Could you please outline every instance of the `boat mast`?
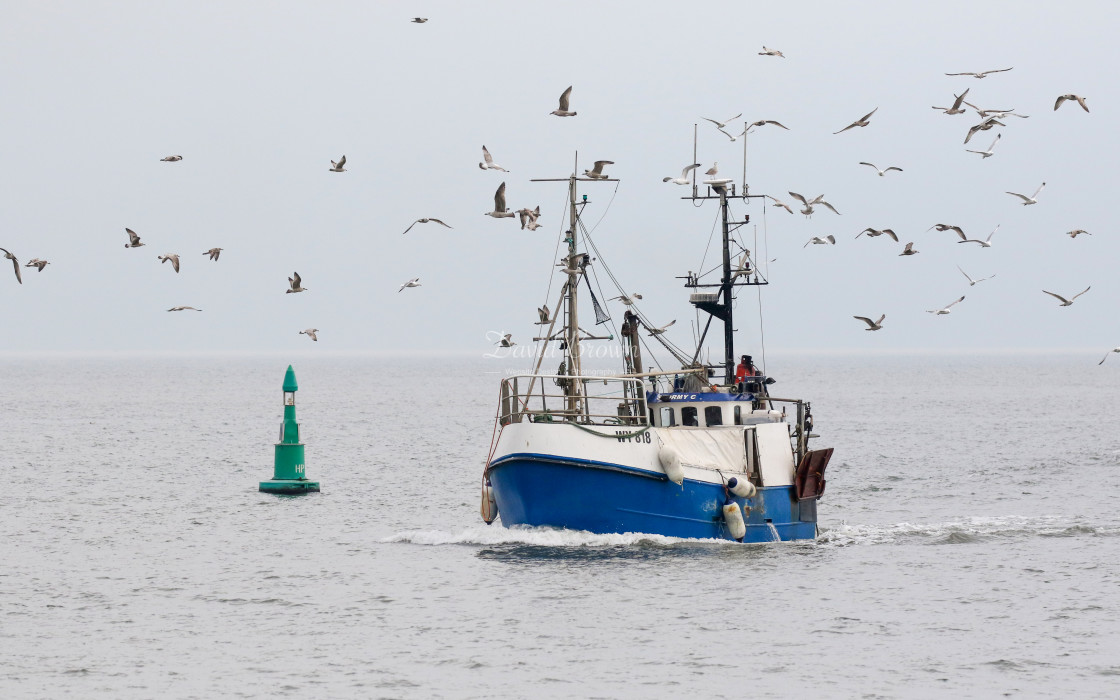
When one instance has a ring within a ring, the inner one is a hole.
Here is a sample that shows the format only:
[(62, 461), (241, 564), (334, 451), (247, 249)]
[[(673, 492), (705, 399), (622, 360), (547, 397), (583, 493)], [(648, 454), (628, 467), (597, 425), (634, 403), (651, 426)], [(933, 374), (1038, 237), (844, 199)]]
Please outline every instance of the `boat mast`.
[(734, 332), (732, 294), (733, 289), (729, 246), (730, 242), (728, 219), (727, 189), (721, 186), (718, 190), (720, 201), (722, 225), (722, 239), (723, 275), (721, 281), (721, 291), (723, 299), (724, 318), (725, 370), (725, 384), (730, 385), (734, 383), (735, 374), (734, 347)]

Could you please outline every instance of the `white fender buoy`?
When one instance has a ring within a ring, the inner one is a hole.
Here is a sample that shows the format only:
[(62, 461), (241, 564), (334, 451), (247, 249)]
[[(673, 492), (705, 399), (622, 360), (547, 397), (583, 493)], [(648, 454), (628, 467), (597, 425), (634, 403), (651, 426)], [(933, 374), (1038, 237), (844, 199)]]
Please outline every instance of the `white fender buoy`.
[(498, 509), (490, 481), (487, 477), (483, 477), (481, 493), (481, 500), (480, 513), (482, 518), (487, 525), (492, 524), (498, 516)]
[(737, 497), (746, 498), (753, 498), (757, 492), (755, 485), (745, 479), (741, 479), (737, 477), (731, 477), (727, 482), (728, 490)]
[(669, 480), (679, 485), (683, 484), (684, 476), (683, 469), (679, 455), (675, 450), (667, 446), (662, 446), (658, 453), (660, 463), (665, 473)]
[(741, 542), (746, 534), (746, 527), (742, 512), (738, 504), (734, 502), (725, 504), (722, 508), (722, 512), (725, 523), (732, 537), (736, 540)]

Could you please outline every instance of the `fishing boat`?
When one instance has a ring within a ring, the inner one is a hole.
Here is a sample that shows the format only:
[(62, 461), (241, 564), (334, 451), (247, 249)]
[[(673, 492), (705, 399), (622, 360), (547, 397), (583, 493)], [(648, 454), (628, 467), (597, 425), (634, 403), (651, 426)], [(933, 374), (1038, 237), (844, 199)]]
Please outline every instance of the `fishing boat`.
[[(814, 425), (809, 401), (776, 397), (769, 391), (774, 382), (747, 357), (735, 364), (734, 302), (737, 289), (769, 284), (736, 234), (750, 219), (732, 217), (731, 204), (759, 198), (726, 178), (696, 182), (694, 168), (690, 201), (718, 203), (722, 225), (722, 260), (708, 272), (682, 275), (691, 305), (708, 316), (693, 352), (684, 352), (639, 310), (635, 299), (617, 286), (625, 309), (618, 333), (595, 334), (580, 327), (581, 284), (592, 301), (596, 326), (613, 323), (594, 294), (591, 279), (599, 268), (615, 281), (581, 218), (590, 201), (578, 191), (581, 183), (617, 182), (613, 177), (577, 177), (578, 166), (570, 177), (533, 182), (568, 182), (568, 228), (562, 233), (567, 252), (557, 264), (561, 285), (554, 307), (541, 306), (534, 368), (532, 373), (502, 378), (493, 434), (483, 474), (481, 515), (488, 524), (499, 518), (503, 527), (542, 526), (600, 533), (646, 533), (672, 537), (764, 542), (813, 539), (817, 536), (818, 503), (825, 490), (824, 473), (833, 449), (808, 449)], [(601, 342), (619, 342), (621, 365), (617, 374), (584, 373), (585, 348)], [(705, 339), (714, 321), (723, 322), (723, 362), (702, 362)], [(657, 369), (643, 365), (643, 350), (655, 341), (673, 357), (675, 366)], [(733, 268), (732, 244), (740, 258)], [(547, 373), (558, 358), (557, 370)]]

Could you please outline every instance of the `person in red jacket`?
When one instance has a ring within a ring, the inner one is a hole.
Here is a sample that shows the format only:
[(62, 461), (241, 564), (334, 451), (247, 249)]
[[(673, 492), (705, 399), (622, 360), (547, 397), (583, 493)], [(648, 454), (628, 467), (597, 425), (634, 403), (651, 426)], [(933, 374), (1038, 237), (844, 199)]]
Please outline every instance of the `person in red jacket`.
[(743, 383), (747, 377), (759, 376), (760, 372), (753, 364), (752, 356), (747, 355), (743, 355), (739, 364), (736, 369), (736, 383)]

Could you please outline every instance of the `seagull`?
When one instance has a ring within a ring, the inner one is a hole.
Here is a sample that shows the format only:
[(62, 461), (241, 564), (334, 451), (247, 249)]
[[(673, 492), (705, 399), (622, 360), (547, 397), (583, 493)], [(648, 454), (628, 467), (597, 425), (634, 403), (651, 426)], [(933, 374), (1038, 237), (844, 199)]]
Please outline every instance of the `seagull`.
[(166, 310), (169, 312), (174, 312), (186, 310), (191, 310), (200, 311), (202, 310), (191, 306), (176, 306)]
[(138, 247), (146, 245), (140, 241), (140, 238), (135, 232), (128, 228), (125, 228), (126, 232), (130, 239), (130, 243), (124, 245), (127, 248), (133, 248)]
[(306, 291), (308, 289), (301, 287), (301, 279), (298, 272), (293, 272), (294, 277), (289, 277), (290, 289), (286, 290), (286, 293), (296, 293)]
[(887, 228), (880, 230), (874, 229), (869, 227), (860, 232), (856, 237), (857, 238), (865, 233), (870, 237), (875, 237), (886, 234), (896, 242), (900, 242), (895, 232), (891, 229)]
[(614, 161), (608, 161), (603, 160), (594, 162), (594, 168), (590, 171), (585, 169), (584, 174), (587, 177), (591, 179), (607, 179), (610, 177), (602, 172), (605, 165), (613, 165)]
[(712, 167), (705, 172), (704, 174), (710, 178), (714, 178), (718, 173), (718, 162), (714, 162)]
[(992, 237), (997, 232), (1001, 225), (998, 225), (989, 235), (986, 240), (970, 239), (965, 238), (963, 232), (959, 232), (962, 240), (958, 241), (958, 243), (966, 243), (970, 242), (977, 243), (984, 248), (989, 248), (993, 245), (991, 241)]
[(529, 230), (536, 230), (539, 226), (536, 221), (540, 216), (539, 204), (535, 209), (531, 210), (527, 208), (519, 209), (516, 213), (520, 216), (521, 229), (529, 228)]
[(412, 288), (422, 286), (419, 280), (421, 278), (412, 278), (401, 286), (397, 293), (399, 293), (406, 288)]
[(874, 110), (847, 126), (833, 134), (838, 134), (855, 127), (865, 127), (869, 125), (869, 119), (877, 110), (877, 106)]
[(210, 249), (202, 254), (205, 255), (209, 255), (211, 261), (216, 261), (219, 259), (220, 253), (224, 249), (216, 247)]
[(484, 170), (489, 169), (498, 170), (504, 172), (510, 172), (499, 165), (495, 164), (492, 157), (487, 148), (483, 145), (482, 147), (484, 162), (479, 163), (479, 167)]
[(6, 249), (0, 248), (5, 253), (4, 257), (12, 261), (17, 279), (17, 280), (22, 285), (22, 276), (18, 259)]
[(346, 157), (347, 156), (343, 155), (338, 162), (331, 161), (332, 166), (329, 170), (333, 172), (345, 172), (344, 166), (346, 162)]
[(757, 55), (783, 57), (784, 59), (784, 54), (779, 50), (770, 49), (763, 45), (763, 50)]
[(659, 335), (664, 333), (667, 329), (675, 324), (676, 320), (674, 319), (664, 326), (656, 328), (648, 328), (650, 336), (654, 336)]
[(974, 286), (980, 282), (988, 280), (994, 278), (996, 275), (991, 276), (975, 280), (970, 276), (958, 265), (958, 270), (960, 270), (964, 276), (968, 279), (970, 286)]
[(903, 170), (896, 166), (890, 166), (886, 168), (881, 170), (873, 164), (868, 162), (861, 162), (858, 164), (866, 165), (871, 167), (876, 170), (880, 177), (884, 176), (886, 172), (893, 170), (903, 172)]
[(420, 24), (428, 22), (428, 18), (416, 17), (411, 20), (412, 23), (415, 23)]
[(1101, 365), (1106, 360), (1110, 353), (1120, 353), (1120, 347), (1117, 347), (1107, 352), (1106, 354), (1098, 364)]
[(626, 306), (631, 306), (634, 302), (635, 299), (640, 300), (644, 297), (640, 294), (636, 293), (632, 293), (629, 295), (621, 295), (608, 300), (619, 300)]
[(172, 155), (162, 158), (161, 157), (161, 162), (175, 162), (180, 161), (184, 158), (180, 155)]
[(793, 214), (792, 209), (788, 205), (774, 197), (769, 195), (765, 195), (769, 199), (773, 200), (772, 206), (779, 207), (784, 209), (791, 214)]
[(830, 244), (835, 245), (835, 238), (833, 235), (829, 235), (825, 237), (819, 237), (815, 236), (810, 239), (803, 247), (807, 247), (809, 244), (826, 245)]
[(717, 129), (723, 129), (730, 123), (734, 120), (742, 116), (742, 112), (736, 115), (723, 121), (718, 121), (713, 119), (707, 118), (701, 118), (712, 123), (716, 125)]
[(559, 108), (551, 112), (550, 114), (562, 117), (573, 117), (577, 115), (577, 113), (569, 110), (570, 97), (573, 86), (569, 86), (562, 94), (559, 99)]
[(309, 328), (299, 332), (299, 334), (306, 334), (313, 341), (317, 341), (317, 335), (318, 329), (313, 328)]
[(982, 79), (988, 75), (994, 73), (1011, 71), (1013, 67), (1005, 69), (990, 70), (977, 73), (975, 72), (947, 73), (944, 75), (951, 76), (971, 76), (978, 79)]
[(970, 149), (966, 149), (967, 153), (968, 152), (976, 153), (982, 155), (982, 158), (985, 159), (992, 156), (995, 147), (1001, 138), (1001, 134), (997, 134), (996, 138), (994, 139), (992, 143), (987, 150), (983, 151), (974, 150)]
[(879, 331), (882, 327), (882, 321), (886, 318), (884, 313), (876, 322), (867, 317), (855, 316), (852, 317), (858, 320), (864, 321), (869, 327), (864, 330), (869, 331)]
[(999, 121), (995, 116), (985, 118), (981, 123), (971, 126), (964, 142), (966, 145), (975, 133), (981, 131), (986, 131), (996, 126), (1005, 126), (1005, 124)]
[(1077, 235), (1083, 234), (1088, 235), (1092, 235), (1088, 231), (1081, 229), (1078, 229), (1070, 231), (1065, 234), (1068, 235), (1072, 238), (1076, 238)]
[(756, 127), (761, 127), (769, 124), (777, 126), (785, 130), (789, 130), (790, 129), (779, 122), (772, 120), (758, 120), (748, 125), (741, 136), (747, 133)]
[(745, 249), (737, 264), (737, 268), (733, 274), (731, 279), (732, 283), (740, 277), (749, 277), (751, 272), (750, 255), (750, 251)]
[(495, 344), (504, 347), (511, 347), (517, 344), (512, 340), (512, 334), (507, 333)]
[(701, 166), (697, 163), (687, 166), (682, 169), (681, 176), (678, 178), (664, 177), (662, 181), (666, 183), (671, 182), (678, 185), (686, 185), (690, 184), (689, 176), (689, 172)]
[(745, 135), (749, 131), (745, 129), (743, 132), (737, 135), (732, 135), (728, 132), (719, 127), (718, 131), (728, 137), (730, 141), (735, 142), (739, 138)]
[(908, 242), (905, 246), (904, 251), (898, 255), (903, 256), (908, 256), (917, 254), (921, 252), (913, 249), (914, 242)]
[(1085, 100), (1086, 98), (1073, 94), (1068, 94), (1059, 96), (1056, 101), (1054, 107), (1055, 112), (1066, 100), (1076, 101), (1086, 112), (1090, 112), (1086, 104)]
[(1044, 181), (1037, 190), (1029, 198), (1021, 194), (1010, 192), (1005, 193), (1018, 197), (1023, 200), (1023, 206), (1036, 204), (1038, 195), (1046, 185)]
[(546, 304), (537, 309), (539, 317), (539, 321), (537, 325), (546, 325), (550, 323), (550, 318), (551, 314)]
[(953, 96), (956, 98), (952, 106), (948, 108), (934, 106), (931, 108), (941, 110), (948, 115), (953, 115), (965, 113), (967, 110), (961, 108), (962, 103), (964, 102), (964, 97), (969, 93), (970, 88), (965, 90), (962, 94)]
[(925, 311), (935, 315), (946, 315), (951, 313), (951, 308), (965, 299), (965, 297), (963, 296), (958, 299), (945, 307), (940, 309), (930, 310)]
[(832, 205), (823, 199), (823, 193), (812, 200), (808, 200), (803, 196), (792, 191), (787, 193), (802, 203), (806, 207), (800, 211), (806, 216), (811, 216), (814, 210), (814, 205), (818, 204), (822, 204), (838, 215), (840, 214)]
[(433, 218), (420, 218), (413, 222), (401, 235), (408, 233), (417, 223), (424, 224), (431, 222), (437, 223), (448, 228), (454, 228), (439, 219)]
[(956, 232), (961, 237), (962, 241), (966, 238), (960, 226), (941, 224), (936, 224), (926, 231), (935, 229), (940, 232), (951, 230)]
[(1023, 115), (1015, 113), (1013, 109), (1002, 110), (1000, 109), (982, 109), (975, 105), (966, 101), (963, 103), (975, 110), (981, 117), (985, 119), (991, 116), (1002, 118), (1008, 116), (1014, 116), (1020, 118), (1029, 118), (1029, 115)]
[(1044, 290), (1042, 290), (1044, 293), (1054, 297), (1063, 303), (1059, 305), (1063, 307), (1072, 305), (1075, 299), (1088, 291), (1092, 287), (1087, 287), (1086, 289), (1067, 300), (1063, 297), (1055, 293)]
[(179, 256), (176, 254), (168, 254), (166, 255), (156, 256), (161, 260), (161, 264), (168, 261), (171, 261), (175, 272), (179, 274), (180, 268)]
[(38, 268), (39, 273), (44, 269), (46, 265), (51, 264), (47, 261), (36, 258), (33, 258), (27, 262), (24, 266), (27, 267), (34, 267)]
[(494, 199), (495, 205), (494, 210), (485, 214), (494, 218), (511, 218), (515, 216), (515, 213), (507, 210), (505, 194), (506, 183), (502, 182), (495, 192)]

